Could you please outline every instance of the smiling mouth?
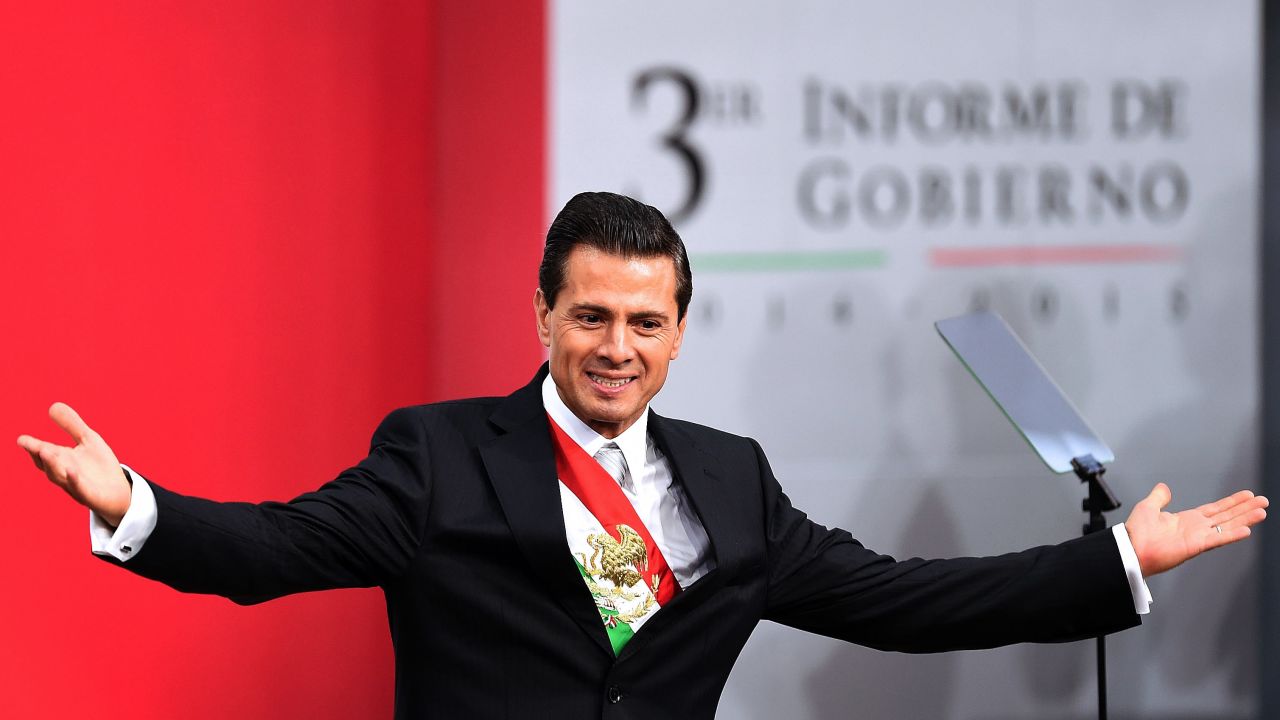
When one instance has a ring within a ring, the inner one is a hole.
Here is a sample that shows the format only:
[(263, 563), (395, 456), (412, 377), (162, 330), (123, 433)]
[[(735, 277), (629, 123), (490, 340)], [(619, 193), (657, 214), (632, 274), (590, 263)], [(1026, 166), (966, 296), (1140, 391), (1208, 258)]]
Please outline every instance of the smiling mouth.
[(620, 388), (632, 382), (635, 378), (633, 377), (618, 379), (611, 379), (590, 373), (587, 373), (588, 377), (595, 383), (603, 387), (613, 389)]

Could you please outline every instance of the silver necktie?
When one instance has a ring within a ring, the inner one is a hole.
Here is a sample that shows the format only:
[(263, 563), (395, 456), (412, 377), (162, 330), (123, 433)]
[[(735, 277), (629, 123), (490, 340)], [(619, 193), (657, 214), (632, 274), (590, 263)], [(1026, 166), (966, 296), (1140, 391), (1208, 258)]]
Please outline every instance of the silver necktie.
[(622, 488), (629, 491), (633, 490), (630, 479), (625, 457), (616, 443), (610, 442), (602, 447), (594, 456), (595, 460), (617, 481)]

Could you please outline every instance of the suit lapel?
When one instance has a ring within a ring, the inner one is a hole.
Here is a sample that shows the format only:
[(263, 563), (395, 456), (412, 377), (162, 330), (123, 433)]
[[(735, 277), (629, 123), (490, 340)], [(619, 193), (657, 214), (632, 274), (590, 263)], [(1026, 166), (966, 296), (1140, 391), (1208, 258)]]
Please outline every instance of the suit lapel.
[(540, 387), (547, 370), (545, 364), (532, 383), (507, 398), (489, 419), (505, 432), (481, 447), (480, 453), (490, 480), (514, 537), (537, 577), (561, 606), (610, 658), (614, 654), (594, 602), (568, 550), (550, 430), (541, 401)]
[(715, 458), (699, 447), (670, 420), (651, 412), (649, 428), (657, 445), (671, 463), (676, 481), (682, 486), (707, 534), (716, 563), (716, 572), (728, 570), (730, 574), (741, 565), (744, 559), (740, 543), (734, 541), (735, 533), (741, 530), (735, 518), (725, 513), (725, 494), (728, 490), (717, 471)]

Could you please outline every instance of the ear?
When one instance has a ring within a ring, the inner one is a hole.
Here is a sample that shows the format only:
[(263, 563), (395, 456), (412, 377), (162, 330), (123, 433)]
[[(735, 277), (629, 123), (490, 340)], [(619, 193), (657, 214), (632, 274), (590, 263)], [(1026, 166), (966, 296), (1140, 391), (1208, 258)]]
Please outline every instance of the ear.
[(684, 334), (688, 317), (687, 312), (685, 317), (681, 318), (678, 324), (673, 344), (671, 350), (670, 359), (674, 360), (678, 357)]
[(538, 335), (541, 342), (545, 347), (550, 347), (551, 341), (551, 335), (549, 325), (549, 317), (551, 310), (541, 289), (537, 288), (534, 295), (534, 306)]

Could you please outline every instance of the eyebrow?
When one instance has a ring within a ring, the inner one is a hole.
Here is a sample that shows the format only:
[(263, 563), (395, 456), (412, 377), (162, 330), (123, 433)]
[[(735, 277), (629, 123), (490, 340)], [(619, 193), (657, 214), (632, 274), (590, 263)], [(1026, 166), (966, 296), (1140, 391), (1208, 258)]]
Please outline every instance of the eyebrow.
[[(645, 310), (627, 314), (627, 319), (631, 321), (647, 319), (654, 319), (659, 320), (665, 323), (670, 321), (668, 314), (660, 310)], [(611, 318), (615, 313), (606, 307), (589, 303), (577, 303), (570, 307), (570, 311), (586, 311)]]

